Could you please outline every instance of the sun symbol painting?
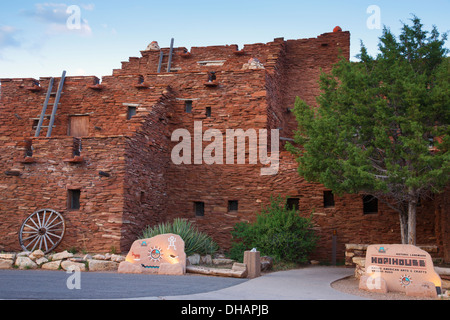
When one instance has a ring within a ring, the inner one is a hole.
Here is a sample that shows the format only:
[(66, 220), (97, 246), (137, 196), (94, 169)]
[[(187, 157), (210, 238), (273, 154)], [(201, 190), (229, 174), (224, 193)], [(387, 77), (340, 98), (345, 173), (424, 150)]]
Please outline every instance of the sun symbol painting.
[(154, 262), (159, 262), (162, 258), (162, 253), (161, 248), (157, 248), (155, 247), (156, 248), (151, 248), (151, 250), (149, 250), (149, 258)]

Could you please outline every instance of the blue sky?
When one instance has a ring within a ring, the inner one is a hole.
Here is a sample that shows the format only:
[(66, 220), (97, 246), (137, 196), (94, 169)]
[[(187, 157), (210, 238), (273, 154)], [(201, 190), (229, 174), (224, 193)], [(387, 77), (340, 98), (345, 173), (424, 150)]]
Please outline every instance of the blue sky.
[[(241, 47), (245, 44), (270, 42), (275, 38), (296, 39), (314, 37), (330, 31), (338, 24), (343, 30), (351, 32), (351, 59), (359, 52), (361, 40), (373, 56), (377, 53), (377, 46), (382, 30), (377, 27), (375, 18), (379, 17), (381, 27), (386, 24), (396, 36), (400, 33), (401, 21), (408, 22), (412, 13), (419, 17), (428, 31), (435, 25), (441, 33), (450, 31), (450, 0), (431, 0), (427, 1), (407, 0), (340, 0), (315, 1), (273, 0), (246, 0), (208, 1), (200, 0), (178, 1), (131, 0), (127, 1), (63, 0), (35, 1), (27, 0), (9, 1), (3, 0), (0, 5), (0, 78), (59, 76), (64, 69), (69, 76), (82, 75), (111, 75), (112, 70), (121, 66), (121, 61), (127, 61), (129, 57), (140, 57), (140, 50), (144, 50), (151, 41), (158, 41), (161, 47), (169, 47), (171, 37), (175, 38), (175, 46), (186, 47), (216, 45), (237, 44)], [(379, 10), (379, 15), (375, 16), (376, 12), (368, 9), (375, 5)], [(78, 8), (78, 13), (67, 8)]]

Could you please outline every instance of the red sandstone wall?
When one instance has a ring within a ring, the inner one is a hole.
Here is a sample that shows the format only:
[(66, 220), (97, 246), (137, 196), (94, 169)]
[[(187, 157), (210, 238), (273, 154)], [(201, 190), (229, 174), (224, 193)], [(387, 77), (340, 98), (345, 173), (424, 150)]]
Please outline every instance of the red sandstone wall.
[[(33, 155), (33, 163), (23, 164), (18, 159), (23, 159), (22, 150), (14, 145), (0, 144), (0, 200), (1, 216), (0, 233), (2, 237), (0, 244), (0, 250), (21, 250), (18, 241), (18, 234), (20, 226), (25, 218), (36, 210), (51, 208), (61, 213), (66, 221), (66, 234), (61, 244), (62, 248), (88, 248), (95, 251), (113, 247), (119, 248), (120, 239), (121, 213), (123, 209), (124, 147), (124, 137), (95, 137), (83, 139), (83, 163), (70, 163), (65, 160), (72, 158), (73, 137), (48, 139), (40, 138), (32, 140), (35, 151)], [(68, 189), (81, 189), (81, 205), (80, 210), (68, 210)], [(13, 169), (17, 170), (21, 173), (18, 177), (5, 175), (4, 172)], [(99, 170), (111, 173), (110, 178), (103, 177), (98, 174)]]
[(168, 121), (167, 114), (172, 108), (170, 100), (164, 99), (153, 107), (151, 113), (145, 117), (145, 121), (133, 136), (126, 138), (126, 163), (124, 187), (124, 202), (122, 226), (121, 232), (122, 238), (120, 249), (124, 252), (128, 251), (133, 242), (141, 235), (144, 228), (148, 225), (152, 226), (164, 221), (166, 217), (166, 210), (167, 194), (171, 191), (167, 189), (166, 172), (170, 162), (170, 154), (169, 145), (170, 137), (167, 123)]

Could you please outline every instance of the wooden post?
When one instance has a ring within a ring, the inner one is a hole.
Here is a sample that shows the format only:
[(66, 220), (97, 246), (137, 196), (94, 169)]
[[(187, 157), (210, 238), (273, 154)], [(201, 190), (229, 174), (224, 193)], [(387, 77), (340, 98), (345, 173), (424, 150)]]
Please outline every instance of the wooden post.
[(261, 273), (260, 252), (258, 251), (245, 251), (244, 254), (244, 262), (247, 266), (248, 274), (248, 278), (254, 278), (259, 277)]

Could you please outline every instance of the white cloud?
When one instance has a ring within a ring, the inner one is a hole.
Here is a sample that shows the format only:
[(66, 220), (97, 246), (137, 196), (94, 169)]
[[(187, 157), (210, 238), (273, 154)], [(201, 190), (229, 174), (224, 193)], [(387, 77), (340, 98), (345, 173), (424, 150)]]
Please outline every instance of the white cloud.
[(15, 37), (18, 31), (17, 29), (11, 26), (0, 26), (0, 48), (4, 47), (13, 46), (19, 46), (20, 44), (16, 39)]
[(47, 34), (51, 35), (60, 34), (77, 34), (87, 36), (92, 34), (92, 30), (87, 20), (83, 18), (83, 10), (91, 11), (95, 8), (94, 4), (82, 5), (78, 6), (74, 5), (70, 5), (63, 3), (39, 3), (34, 6), (33, 10), (23, 10), (21, 14), (35, 19), (42, 23), (47, 25)]

